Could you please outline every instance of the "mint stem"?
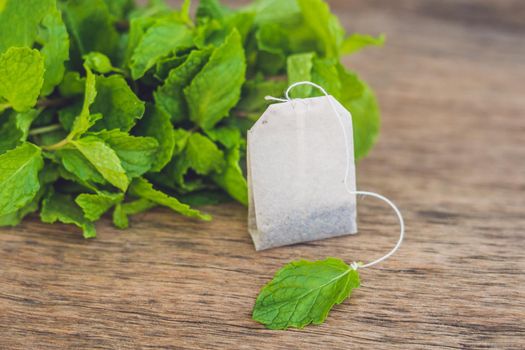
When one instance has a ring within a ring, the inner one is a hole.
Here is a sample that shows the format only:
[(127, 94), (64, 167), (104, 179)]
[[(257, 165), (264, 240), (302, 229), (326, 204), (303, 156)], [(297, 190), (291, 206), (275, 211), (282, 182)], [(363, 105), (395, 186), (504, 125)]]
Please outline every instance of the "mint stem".
[(33, 136), (61, 129), (63, 127), (59, 124), (54, 124), (46, 126), (43, 127), (35, 128), (29, 131), (29, 135)]

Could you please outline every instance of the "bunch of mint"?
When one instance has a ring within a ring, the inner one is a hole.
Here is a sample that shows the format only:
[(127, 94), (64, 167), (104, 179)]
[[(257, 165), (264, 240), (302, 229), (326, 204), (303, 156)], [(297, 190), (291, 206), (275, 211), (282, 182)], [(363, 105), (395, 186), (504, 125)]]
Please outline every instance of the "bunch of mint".
[[(140, 8), (130, 0), (42, 0), (34, 1), (0, 0), (0, 226), (17, 225), (27, 214), (38, 211), (43, 222), (60, 222), (77, 225), (87, 238), (96, 236), (94, 222), (107, 212), (112, 212), (114, 224), (120, 228), (128, 227), (128, 216), (159, 206), (166, 206), (183, 215), (206, 220), (211, 218), (190, 206), (219, 202), (231, 198), (247, 204), (247, 186), (242, 167), (246, 144), (246, 131), (266, 108), (265, 95), (279, 96), (291, 82), (309, 80), (323, 86), (353, 113), (356, 158), (363, 157), (372, 146), (379, 128), (379, 111), (372, 91), (364, 82), (340, 63), (340, 55), (352, 53), (368, 45), (381, 45), (384, 39), (356, 34), (347, 37), (340, 23), (322, 0), (261, 0), (240, 9), (228, 9), (216, 0), (202, 0), (196, 7), (196, 17), (190, 17), (190, 1), (186, 0), (180, 9), (173, 10), (161, 0)], [(297, 96), (305, 97), (316, 93), (307, 86), (295, 90)]]

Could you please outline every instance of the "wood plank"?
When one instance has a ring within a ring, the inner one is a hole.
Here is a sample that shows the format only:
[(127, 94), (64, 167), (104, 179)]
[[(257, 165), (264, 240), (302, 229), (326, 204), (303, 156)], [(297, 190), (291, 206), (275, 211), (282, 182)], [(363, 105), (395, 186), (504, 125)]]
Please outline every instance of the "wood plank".
[(382, 49), (371, 49), (344, 60), (346, 64), (361, 73), (376, 90), (383, 112), (382, 134), (374, 151), (358, 165), (358, 188), (385, 193), (401, 207), (407, 222), (407, 238), (399, 253), (379, 267), (362, 271), (363, 286), (348, 300), (334, 308), (325, 324), (299, 330), (269, 331), (251, 320), (251, 309), (259, 289), (283, 263), (299, 258), (316, 259), (334, 255), (349, 260), (369, 260), (386, 252), (396, 241), (395, 220), (387, 208), (370, 198), (358, 201), (360, 234), (255, 253), (246, 229), (246, 209), (234, 204), (204, 208), (216, 217), (211, 223), (194, 222), (161, 209), (134, 217), (130, 230), (116, 231), (105, 218), (98, 226), (99, 236), (96, 240), (83, 240), (75, 229), (64, 225), (45, 225), (33, 217), (18, 227), (0, 230), (0, 349), (114, 348), (233, 349), (344, 349), (348, 348), (385, 349), (440, 349), (525, 348), (525, 242), (524, 238), (525, 118), (525, 7), (522, 1), (361, 0), (350, 2), (339, 0), (331, 4), (348, 29), (373, 33), (388, 33), (388, 44)]

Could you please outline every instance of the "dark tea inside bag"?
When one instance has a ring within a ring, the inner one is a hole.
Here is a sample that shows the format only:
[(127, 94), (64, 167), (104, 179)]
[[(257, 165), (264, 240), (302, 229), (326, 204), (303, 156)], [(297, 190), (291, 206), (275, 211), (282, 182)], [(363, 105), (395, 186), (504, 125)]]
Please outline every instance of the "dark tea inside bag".
[[(352, 122), (350, 113), (336, 100), (331, 96), (324, 96), (302, 99), (296, 99), (270, 105), (254, 126), (248, 132), (247, 164), (249, 187), (249, 228), (256, 250), (327, 238), (356, 232), (356, 202), (355, 195), (349, 193), (345, 187), (345, 179), (347, 160), (350, 166), (347, 181), (348, 190), (355, 191), (355, 173)], [(341, 121), (333, 109), (338, 111)]]

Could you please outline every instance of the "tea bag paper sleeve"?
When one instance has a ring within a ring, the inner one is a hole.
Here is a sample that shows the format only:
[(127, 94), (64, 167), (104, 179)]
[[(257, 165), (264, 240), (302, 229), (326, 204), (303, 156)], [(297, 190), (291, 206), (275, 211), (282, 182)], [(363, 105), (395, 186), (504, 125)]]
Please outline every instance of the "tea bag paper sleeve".
[[(355, 190), (355, 169), (353, 157), (352, 121), (350, 113), (331, 96), (323, 96), (304, 99), (296, 99), (270, 105), (266, 111), (248, 133), (247, 165), (249, 188), (249, 230), (257, 250), (332, 237), (356, 232), (356, 206), (355, 195), (348, 193), (345, 187), (346, 147), (351, 150), (350, 168), (348, 172), (347, 185), (351, 190)], [(344, 119), (342, 126), (333, 108), (332, 104)], [(341, 126), (350, 137), (345, 138)]]

